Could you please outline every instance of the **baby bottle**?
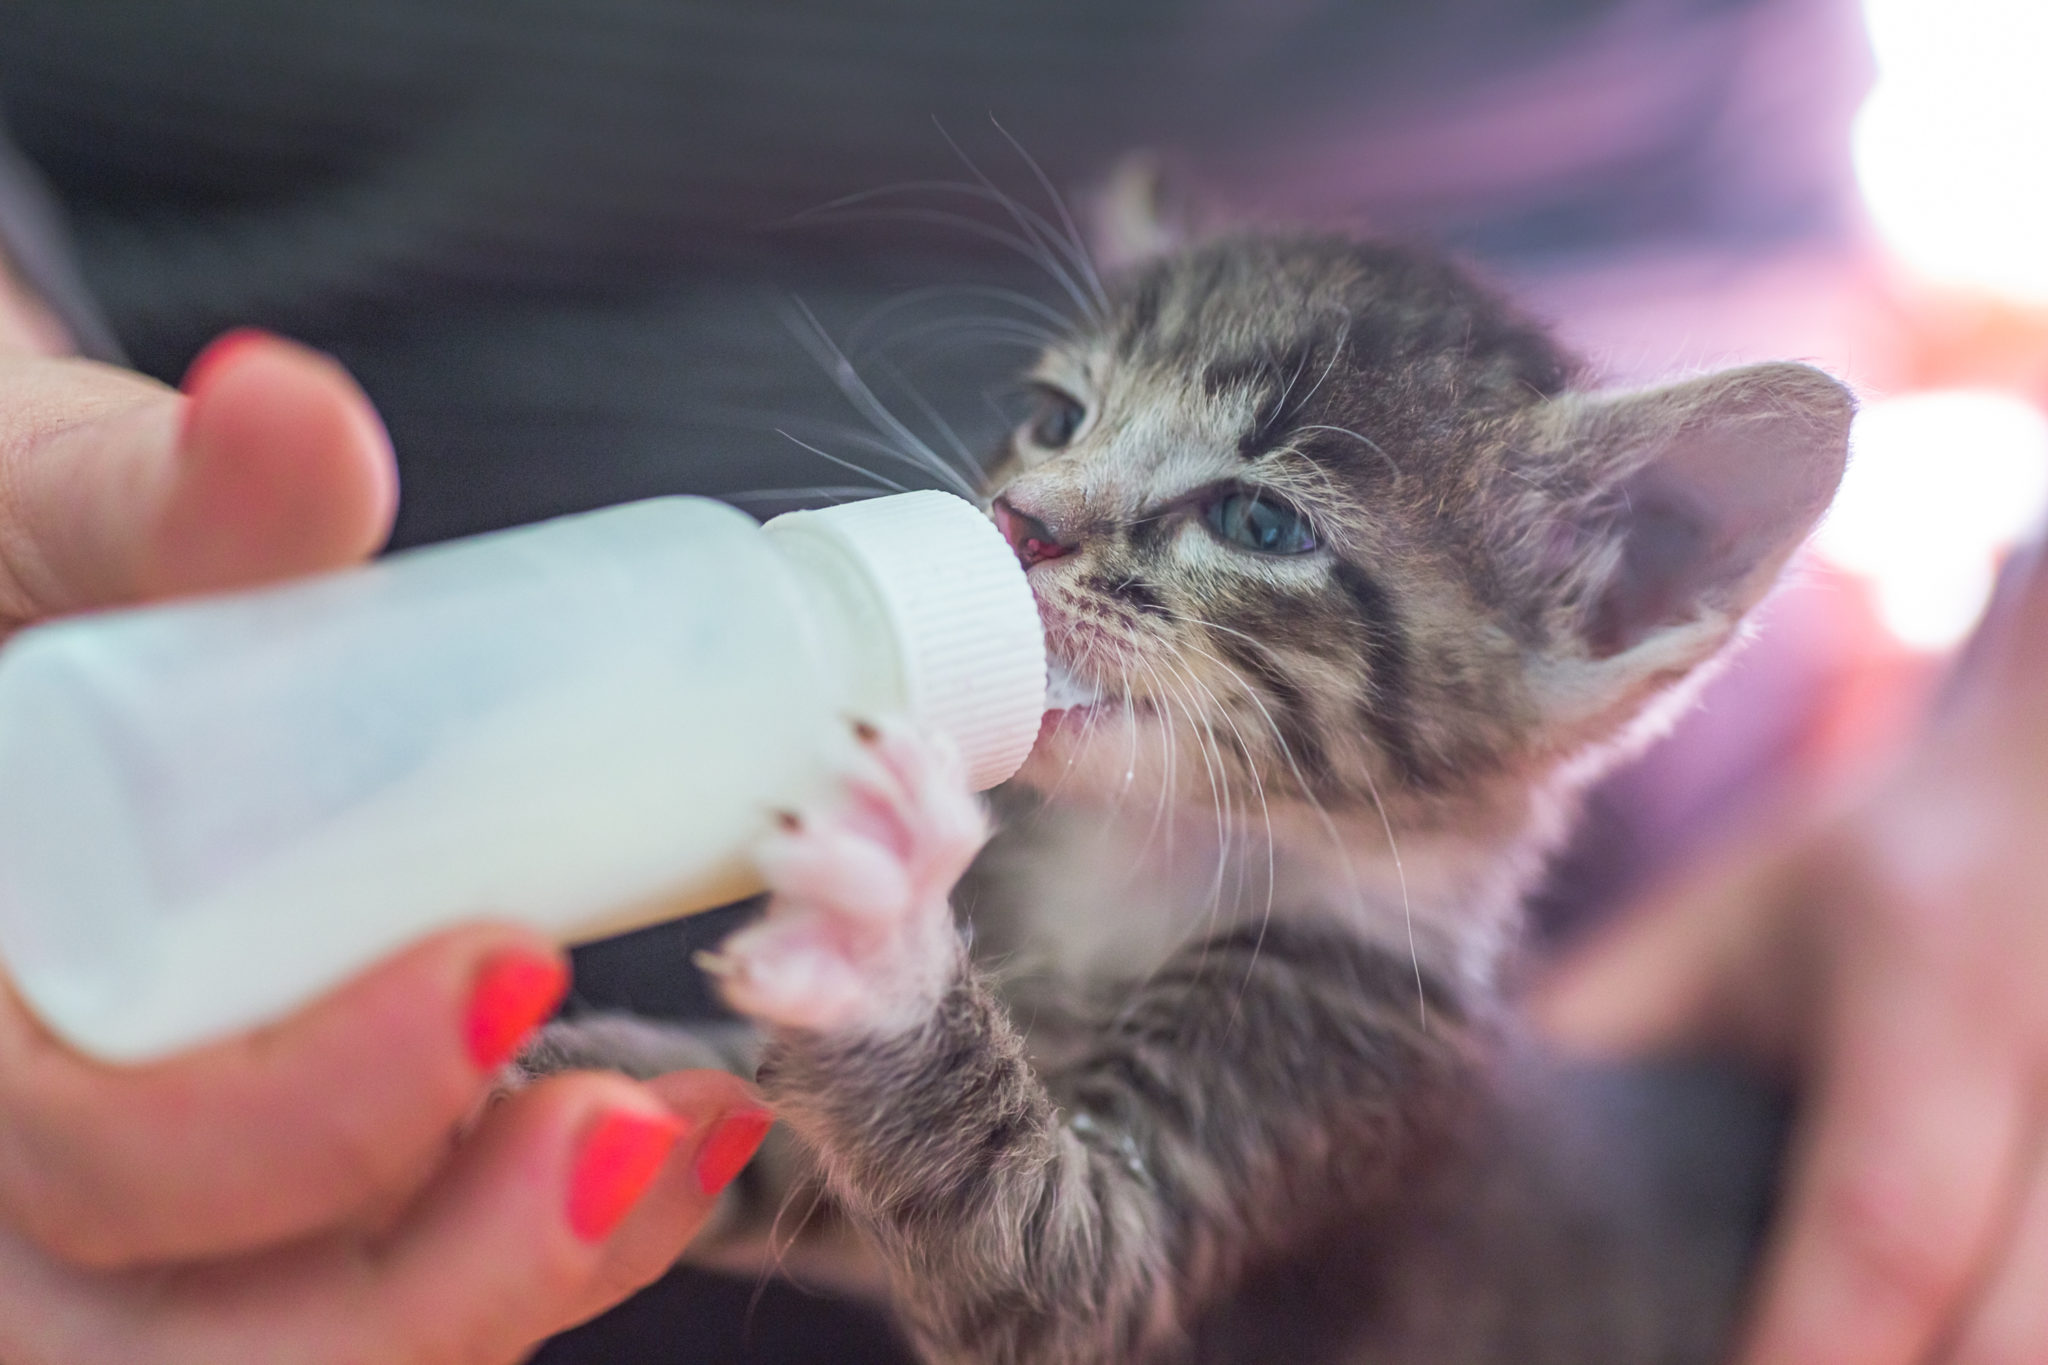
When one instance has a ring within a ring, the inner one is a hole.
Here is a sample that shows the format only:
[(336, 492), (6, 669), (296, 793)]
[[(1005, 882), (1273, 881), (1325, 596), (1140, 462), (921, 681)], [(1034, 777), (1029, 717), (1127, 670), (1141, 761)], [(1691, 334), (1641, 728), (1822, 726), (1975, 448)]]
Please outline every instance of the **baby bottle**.
[(779, 517), (764, 525), (709, 499), (659, 498), (394, 555), (373, 565), (268, 589), (71, 619), (24, 630), (0, 650), (0, 958), (20, 993), (53, 1029), (79, 1048), (115, 1061), (152, 1058), (279, 1016), (403, 944), (463, 918), (514, 917), (570, 943), (727, 902), (759, 889), (748, 856), (778, 810), (829, 798), (852, 718), (900, 716), (958, 746), (979, 789), (1008, 778), (1034, 744), (1043, 708), (1045, 665), (1040, 624), (1020, 564), (994, 525), (970, 504), (941, 492), (916, 492)]

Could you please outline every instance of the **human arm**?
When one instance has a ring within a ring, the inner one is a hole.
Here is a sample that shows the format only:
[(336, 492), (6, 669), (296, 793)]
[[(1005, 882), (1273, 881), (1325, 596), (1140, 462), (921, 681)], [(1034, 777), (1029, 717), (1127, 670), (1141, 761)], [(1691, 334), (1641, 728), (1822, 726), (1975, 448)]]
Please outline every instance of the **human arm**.
[(1929, 1360), (1964, 1365), (2048, 1359), (2048, 867), (2039, 832), (2048, 816), (2048, 575), (2038, 561), (2017, 568), (1945, 699), (1886, 778), (1850, 802), (1743, 845), (1686, 879), (1592, 947), (1540, 996), (1538, 1011), (1562, 1040), (1609, 1052), (1729, 1044), (1781, 1066), (1805, 1098), (1783, 1205), (1752, 1316), (1744, 1365), (1902, 1365)]

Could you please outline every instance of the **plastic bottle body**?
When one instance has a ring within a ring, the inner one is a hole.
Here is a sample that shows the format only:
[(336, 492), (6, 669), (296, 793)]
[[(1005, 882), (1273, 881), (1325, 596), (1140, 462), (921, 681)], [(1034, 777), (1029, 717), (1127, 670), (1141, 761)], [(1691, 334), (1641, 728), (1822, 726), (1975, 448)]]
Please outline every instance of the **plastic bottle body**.
[(427, 931), (478, 916), (518, 918), (570, 941), (738, 898), (755, 888), (746, 856), (776, 809), (815, 800), (827, 786), (847, 716), (898, 709), (903, 687), (888, 632), (863, 621), (860, 583), (783, 552), (749, 518), (713, 502), (673, 497), (403, 554), (369, 568), (255, 594), (68, 622), (24, 632), (0, 656), (0, 953), (21, 991), (54, 1028), (87, 1050), (115, 1059), (154, 1056), (273, 1017)]

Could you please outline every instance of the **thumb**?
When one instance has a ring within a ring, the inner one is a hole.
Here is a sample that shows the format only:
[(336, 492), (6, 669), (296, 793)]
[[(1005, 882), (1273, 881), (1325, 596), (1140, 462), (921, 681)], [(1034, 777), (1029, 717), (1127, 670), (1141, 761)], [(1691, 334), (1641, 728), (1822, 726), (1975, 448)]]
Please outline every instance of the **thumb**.
[(1767, 979), (1783, 971), (1785, 954), (1777, 952), (1774, 907), (1785, 897), (1783, 864), (1777, 856), (1752, 854), (1710, 862), (1597, 936), (1538, 984), (1529, 1003), (1537, 1027), (1562, 1047), (1597, 1055), (1622, 1056), (1720, 1044), (1762, 1051), (1783, 1037), (1774, 1018), (1785, 1011), (1784, 995)]
[(345, 565), (372, 553), (388, 533), (396, 502), (396, 473), (387, 437), (367, 399), (338, 365), (316, 352), (261, 332), (242, 331), (220, 338), (194, 362), (183, 397), (145, 378), (89, 362), (12, 358), (0, 371), (0, 612), (9, 626), (64, 612), (253, 584)]

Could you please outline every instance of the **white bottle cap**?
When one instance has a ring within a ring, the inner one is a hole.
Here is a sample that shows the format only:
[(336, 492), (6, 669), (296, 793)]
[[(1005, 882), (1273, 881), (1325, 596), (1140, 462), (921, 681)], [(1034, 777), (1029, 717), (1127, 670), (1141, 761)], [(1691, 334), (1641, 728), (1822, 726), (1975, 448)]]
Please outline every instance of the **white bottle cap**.
[(1046, 666), (1042, 624), (1021, 563), (991, 519), (974, 505), (947, 492), (917, 491), (775, 517), (766, 528), (779, 536), (819, 537), (861, 566), (894, 627), (900, 647), (911, 719), (918, 725), (948, 737), (957, 745), (977, 791), (993, 787), (1015, 773), (1036, 741), (1045, 708)]

